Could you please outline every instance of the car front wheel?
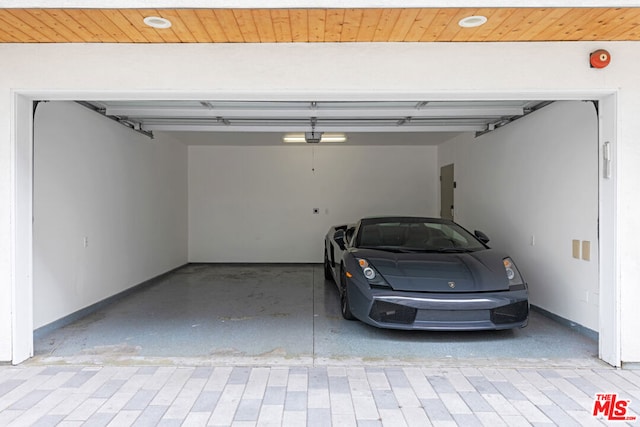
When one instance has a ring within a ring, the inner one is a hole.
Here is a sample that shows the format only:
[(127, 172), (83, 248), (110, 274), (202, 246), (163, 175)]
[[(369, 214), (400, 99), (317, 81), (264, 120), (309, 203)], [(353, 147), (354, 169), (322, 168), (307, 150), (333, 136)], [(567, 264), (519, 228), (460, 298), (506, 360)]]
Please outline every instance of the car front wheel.
[(341, 284), (340, 289), (340, 293), (341, 313), (344, 319), (349, 320), (356, 320), (352, 313), (350, 308), (350, 304), (348, 294), (348, 289), (346, 283), (344, 268), (341, 268), (340, 281)]

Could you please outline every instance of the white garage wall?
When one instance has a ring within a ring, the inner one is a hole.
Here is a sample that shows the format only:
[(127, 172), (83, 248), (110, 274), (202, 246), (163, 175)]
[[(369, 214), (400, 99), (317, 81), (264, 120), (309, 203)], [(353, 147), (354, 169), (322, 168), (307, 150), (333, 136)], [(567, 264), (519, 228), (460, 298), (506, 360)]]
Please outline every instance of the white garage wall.
[[(322, 262), (323, 237), (331, 225), (353, 222), (363, 216), (400, 214), (435, 215), (437, 211), (437, 148), (429, 146), (385, 146), (363, 147), (316, 145), (281, 145), (264, 147), (189, 146), (189, 261), (194, 262)], [(315, 207), (321, 213), (312, 214)], [(261, 138), (275, 138), (264, 134)], [(370, 138), (379, 138), (371, 133)]]
[(34, 233), (34, 328), (42, 326), (185, 263), (187, 258), (187, 148), (179, 142), (163, 136), (151, 140), (70, 101), (39, 104), (35, 118)]
[[(593, 103), (574, 101), (555, 103), (505, 127), (477, 138), (463, 136), (441, 146), (439, 152), (439, 165), (454, 163), (456, 186), (455, 194), (455, 213), (457, 222), (485, 231), (491, 238), (493, 247), (505, 249), (514, 257), (530, 286), (531, 303), (593, 330), (598, 331), (598, 303), (599, 299), (597, 223), (598, 219), (598, 121)], [(572, 243), (573, 239), (591, 242), (591, 260), (574, 259), (572, 255)]]

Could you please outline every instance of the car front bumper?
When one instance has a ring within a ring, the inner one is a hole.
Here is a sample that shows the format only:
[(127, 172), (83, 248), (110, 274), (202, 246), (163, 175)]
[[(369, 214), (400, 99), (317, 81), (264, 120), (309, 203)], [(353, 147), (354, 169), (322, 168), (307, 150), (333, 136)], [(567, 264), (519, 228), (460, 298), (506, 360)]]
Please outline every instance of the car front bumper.
[(454, 294), (401, 292), (373, 289), (362, 292), (358, 286), (351, 286), (349, 290), (352, 310), (355, 316), (364, 322), (377, 327), (395, 329), (438, 330), (443, 331), (495, 330), (525, 327), (528, 322), (529, 310), (528, 293), (527, 289), (500, 292), (464, 293)]

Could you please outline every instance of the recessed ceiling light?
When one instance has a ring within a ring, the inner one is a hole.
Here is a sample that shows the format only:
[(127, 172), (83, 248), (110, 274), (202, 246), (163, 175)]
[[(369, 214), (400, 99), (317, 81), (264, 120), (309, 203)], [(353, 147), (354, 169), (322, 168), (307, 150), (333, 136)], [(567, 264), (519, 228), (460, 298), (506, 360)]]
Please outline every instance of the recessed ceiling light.
[(151, 16), (149, 16), (144, 18), (144, 23), (149, 26), (153, 28), (162, 29), (170, 28), (172, 24), (169, 20), (161, 17)]
[(468, 28), (477, 27), (482, 25), (486, 23), (488, 19), (484, 16), (478, 15), (474, 16), (469, 16), (462, 19), (458, 22), (459, 27)]

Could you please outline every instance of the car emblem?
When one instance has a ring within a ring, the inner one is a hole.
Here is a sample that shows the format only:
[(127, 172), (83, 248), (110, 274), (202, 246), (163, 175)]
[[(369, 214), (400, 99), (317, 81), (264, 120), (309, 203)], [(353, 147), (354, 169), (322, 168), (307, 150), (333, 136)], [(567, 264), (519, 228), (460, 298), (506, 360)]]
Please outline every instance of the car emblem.
[(455, 286), (455, 282), (448, 282), (448, 286), (453, 289), (454, 287), (455, 289), (456, 284)]

